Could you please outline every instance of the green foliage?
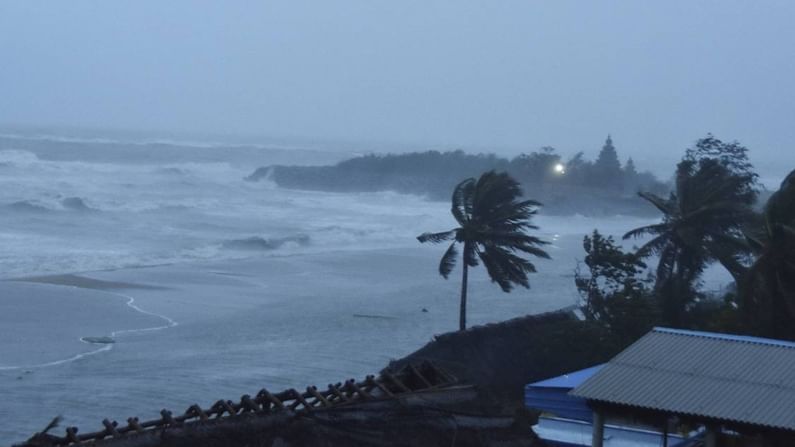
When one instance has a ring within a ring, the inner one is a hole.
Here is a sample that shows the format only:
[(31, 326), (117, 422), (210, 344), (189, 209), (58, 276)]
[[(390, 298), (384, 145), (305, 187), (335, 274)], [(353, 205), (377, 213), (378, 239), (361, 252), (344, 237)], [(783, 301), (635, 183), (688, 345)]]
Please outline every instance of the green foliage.
[[(346, 192), (355, 191), (381, 191), (388, 190), (427, 196), (434, 199), (445, 199), (461, 178), (473, 177), (490, 170), (504, 171), (527, 187), (532, 187), (536, 197), (550, 204), (551, 211), (562, 213), (583, 213), (630, 214), (644, 211), (640, 199), (623, 197), (626, 190), (633, 193), (639, 188), (652, 191), (668, 190), (649, 172), (629, 174), (619, 167), (619, 171), (599, 174), (602, 164), (591, 163), (580, 153), (565, 162), (553, 148), (545, 147), (537, 151), (522, 154), (510, 160), (490, 154), (467, 154), (462, 151), (441, 152), (431, 151), (416, 153), (377, 155), (366, 155), (343, 161), (334, 166), (276, 166), (258, 169), (249, 179), (254, 180), (264, 177), (271, 179), (282, 187)], [(565, 165), (565, 174), (561, 175), (554, 167), (559, 163)], [(616, 184), (625, 185), (626, 189), (616, 188)]]
[(530, 185), (536, 185), (561, 180), (555, 172), (554, 167), (561, 162), (561, 156), (555, 153), (555, 149), (550, 147), (544, 147), (538, 152), (533, 152), (529, 154), (522, 154), (511, 160), (509, 168), (512, 174), (518, 178), (522, 179), (523, 183)]
[(624, 238), (647, 236), (652, 237), (637, 252), (639, 257), (658, 256), (659, 260), (656, 272), (656, 292), (666, 324), (681, 327), (686, 325), (688, 308), (700, 297), (696, 289), (700, 277), (707, 265), (715, 261), (720, 262), (738, 282), (748, 269), (745, 264), (749, 254), (749, 249), (742, 235), (742, 227), (753, 219), (752, 202), (749, 191), (749, 177), (732, 169), (731, 165), (718, 158), (687, 156), (677, 167), (675, 190), (667, 199), (648, 193), (639, 194), (663, 214), (662, 222), (633, 230), (627, 233)]
[(750, 232), (746, 234), (756, 256), (756, 260), (749, 271), (747, 280), (742, 288), (741, 301), (741, 309), (747, 329), (757, 335), (795, 340), (795, 281), (795, 171), (791, 171), (779, 188), (769, 199), (764, 210), (764, 221), (762, 227), (754, 235)]
[(538, 229), (530, 222), (540, 204), (532, 200), (521, 200), (522, 192), (519, 183), (507, 174), (490, 171), (483, 174), (477, 179), (469, 178), (459, 183), (453, 191), (451, 212), (460, 226), (448, 231), (437, 233), (425, 233), (417, 237), (420, 242), (438, 243), (453, 240), (440, 262), (439, 273), (447, 279), (457, 262), (458, 252), (457, 245), (462, 245), (463, 261), (463, 275), (460, 329), (465, 329), (465, 315), (467, 267), (475, 267), (482, 261), (491, 279), (499, 285), (504, 292), (510, 292), (515, 285), (529, 287), (528, 273), (536, 272), (535, 266), (521, 255), (531, 255), (544, 258), (550, 258), (540, 247), (548, 243), (536, 237), (526, 234), (527, 230)]
[(436, 199), (448, 197), (449, 191), (463, 178), (475, 176), (485, 171), (494, 169), (505, 170), (510, 161), (491, 154), (466, 154), (462, 151), (441, 152), (437, 151), (427, 151), (419, 153), (376, 155), (366, 155), (343, 161), (334, 166), (276, 166), (272, 168), (273, 180), (282, 187), (345, 192), (362, 191), (381, 191), (390, 190), (405, 193), (429, 196)]
[(630, 341), (635, 340), (653, 327), (658, 315), (651, 291), (651, 280), (646, 273), (646, 264), (633, 253), (626, 253), (617, 245), (612, 237), (605, 237), (596, 230), (591, 235), (584, 238), (583, 246), (586, 253), (584, 262), (588, 269), (588, 274), (584, 274), (578, 269), (575, 275), (575, 282), (583, 301), (582, 309), (587, 318), (604, 324), (618, 339)]
[(700, 163), (708, 160), (719, 163), (727, 169), (733, 177), (739, 180), (742, 186), (738, 189), (743, 193), (737, 198), (749, 205), (753, 204), (758, 193), (758, 175), (753, 171), (753, 167), (748, 158), (748, 149), (736, 141), (730, 143), (726, 143), (716, 138), (711, 133), (704, 138), (698, 140), (693, 148), (686, 150), (685, 160)]

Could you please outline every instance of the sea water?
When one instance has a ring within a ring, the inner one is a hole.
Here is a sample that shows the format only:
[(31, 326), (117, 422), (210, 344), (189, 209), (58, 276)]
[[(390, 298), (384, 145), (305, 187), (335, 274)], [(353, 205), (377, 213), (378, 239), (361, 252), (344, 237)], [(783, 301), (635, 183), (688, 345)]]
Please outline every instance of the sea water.
[[(179, 413), (195, 402), (206, 406), (218, 399), (235, 399), (265, 387), (273, 390), (334, 382), (377, 372), (391, 359), (411, 353), (438, 334), (458, 328), (458, 269), (447, 282), (436, 271), (444, 246), (420, 246), (415, 237), (424, 231), (442, 231), (455, 226), (447, 203), (390, 192), (346, 194), (282, 189), (267, 180), (251, 182), (244, 179), (258, 167), (273, 164), (326, 164), (348, 157), (351, 153), (287, 148), (0, 135), (0, 304), (0, 445), (23, 440), (60, 413), (66, 425), (79, 425), (82, 433), (99, 429), (101, 419), (156, 418), (162, 407)], [(535, 222), (553, 260), (533, 260), (539, 272), (531, 276), (531, 289), (502, 293), (479, 267), (471, 271), (469, 324), (482, 324), (570, 306), (579, 302), (573, 274), (583, 256), (581, 237), (595, 229), (618, 236), (651, 220), (624, 216), (597, 219), (581, 216), (546, 216), (542, 210)], [(78, 275), (21, 282), (17, 279), (63, 274)], [(719, 285), (726, 278), (718, 273), (707, 280)]]

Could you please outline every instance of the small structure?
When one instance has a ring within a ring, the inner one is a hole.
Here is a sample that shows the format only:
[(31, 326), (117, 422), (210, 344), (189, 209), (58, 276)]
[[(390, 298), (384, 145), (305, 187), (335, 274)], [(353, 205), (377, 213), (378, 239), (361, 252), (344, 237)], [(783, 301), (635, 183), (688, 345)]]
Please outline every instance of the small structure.
[[(670, 429), (687, 431), (699, 428), (704, 431), (704, 446), (711, 447), (721, 445), (744, 446), (795, 446), (795, 343), (761, 338), (662, 328), (656, 328), (613, 358), (604, 367), (571, 391), (570, 396), (586, 399), (593, 412), (592, 446), (603, 447), (606, 421), (623, 424), (642, 423), (659, 427), (667, 434)], [(668, 445), (665, 438), (662, 445)]]
[(592, 367), (530, 384), (525, 387), (525, 407), (535, 409), (559, 418), (588, 422), (592, 422), (592, 412), (584, 398), (577, 397), (569, 394), (569, 392), (601, 369), (605, 365), (599, 365)]
[[(571, 395), (570, 391), (580, 385), (603, 368), (603, 364), (530, 384), (525, 387), (525, 406), (530, 409), (542, 412), (533, 428), (534, 432), (544, 441), (545, 445), (559, 447), (582, 447), (591, 445), (591, 438), (593, 413), (586, 399)], [(663, 432), (636, 427), (616, 426), (606, 426), (604, 430), (605, 447), (659, 447), (664, 439)], [(690, 441), (681, 436), (671, 436), (670, 447), (683, 447), (691, 445)]]

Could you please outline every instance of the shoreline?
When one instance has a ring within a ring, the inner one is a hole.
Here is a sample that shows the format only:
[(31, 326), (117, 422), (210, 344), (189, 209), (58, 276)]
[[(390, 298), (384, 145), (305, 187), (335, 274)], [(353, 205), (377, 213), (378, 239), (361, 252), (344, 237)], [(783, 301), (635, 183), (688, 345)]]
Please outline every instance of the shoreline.
[[(0, 443), (20, 440), (41, 428), (44, 414), (64, 414), (66, 425), (93, 425), (104, 418), (122, 420), (134, 414), (149, 418), (151, 409), (183, 406), (260, 389), (286, 389), (377, 372), (393, 359), (400, 358), (422, 347), (435, 336), (457, 328), (459, 280), (444, 281), (436, 271), (443, 247), (419, 246), (412, 248), (372, 248), (260, 256), (234, 260), (205, 260), (146, 268), (132, 268), (27, 277), (27, 281), (0, 280), (0, 355), (9, 365), (25, 365), (63, 359), (87, 350), (80, 337), (106, 335), (115, 331), (163, 326), (165, 320), (134, 312), (111, 294), (132, 296), (137, 307), (180, 323), (171, 329), (136, 333), (113, 344), (94, 347), (107, 350), (52, 367), (35, 369), (29, 374), (17, 371), (0, 371), (0, 383), (7, 403), (20, 409), (0, 429)], [(491, 282), (483, 268), (471, 271), (469, 321), (474, 326), (571, 306), (576, 299), (569, 261), (581, 238), (563, 236), (550, 248), (558, 262), (538, 260), (539, 273), (531, 277), (532, 289), (505, 294)], [(390, 318), (363, 318), (357, 315), (376, 315)]]
[(69, 273), (35, 276), (27, 276), (5, 279), (2, 281), (15, 282), (22, 282), (81, 288), (83, 289), (109, 291), (123, 289), (134, 289), (157, 290), (162, 289), (161, 287), (117, 281), (108, 281), (96, 279), (81, 275), (95, 273), (93, 272), (81, 272), (77, 273)]

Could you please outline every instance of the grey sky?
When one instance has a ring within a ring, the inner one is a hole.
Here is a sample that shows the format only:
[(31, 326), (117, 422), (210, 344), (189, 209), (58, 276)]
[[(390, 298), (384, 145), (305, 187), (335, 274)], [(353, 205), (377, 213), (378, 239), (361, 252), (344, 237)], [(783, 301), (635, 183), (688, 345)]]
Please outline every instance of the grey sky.
[(788, 168), (795, 160), (795, 1), (622, 1), (618, 2), (554, 1), (283, 1), (22, 1), (1, 0), (0, 15), (0, 124), (46, 125), (165, 130), (418, 143), (446, 147), (493, 148), (506, 154), (550, 144), (567, 153), (596, 150), (610, 131), (622, 155), (633, 152), (641, 165), (675, 160), (692, 141), (709, 131), (726, 140), (737, 139), (752, 148), (754, 161), (761, 165), (768, 156), (784, 157)]

